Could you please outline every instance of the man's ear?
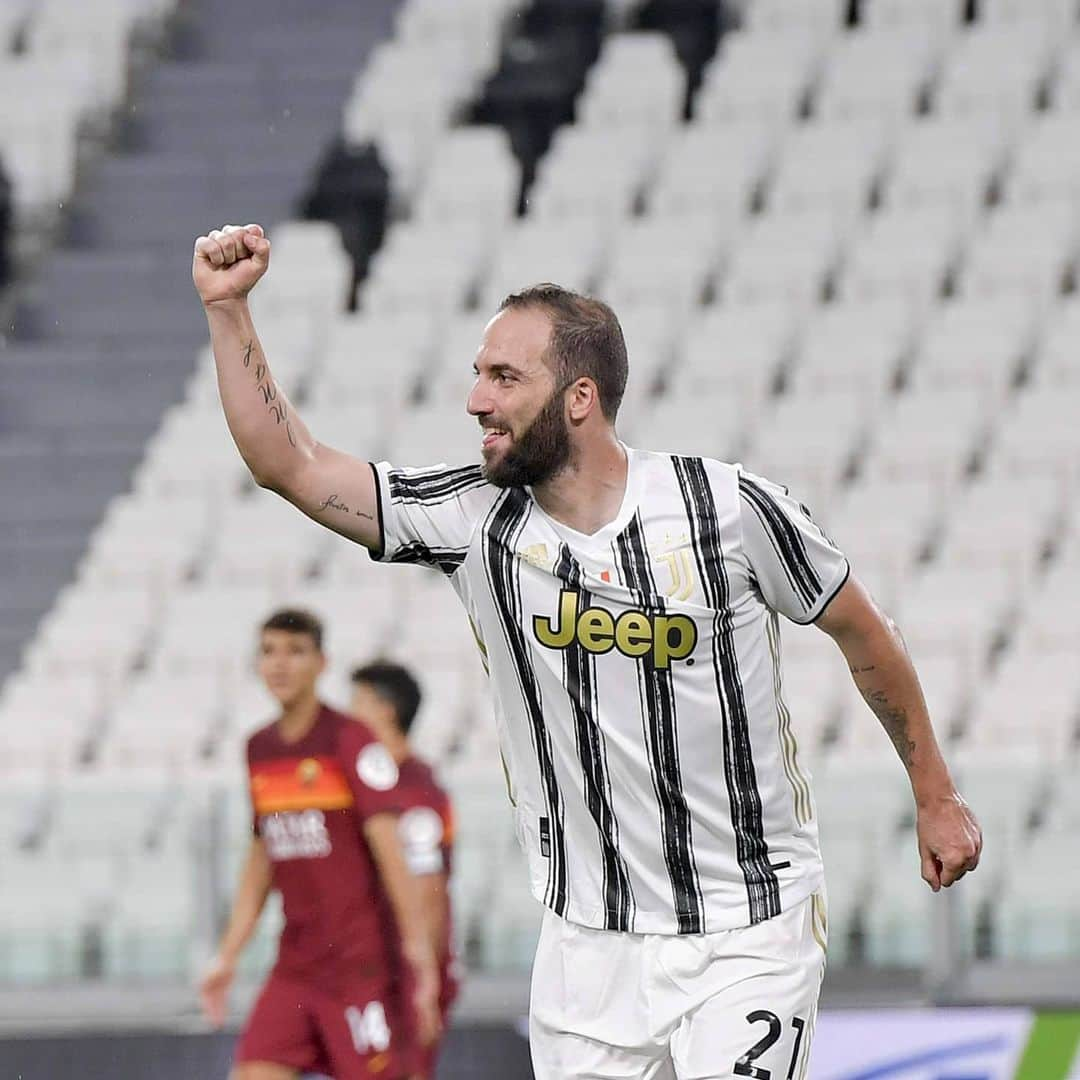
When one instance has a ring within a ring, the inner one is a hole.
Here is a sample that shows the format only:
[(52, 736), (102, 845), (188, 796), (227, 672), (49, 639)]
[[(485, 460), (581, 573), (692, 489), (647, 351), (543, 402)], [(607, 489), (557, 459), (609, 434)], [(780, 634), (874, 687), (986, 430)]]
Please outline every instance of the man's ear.
[(571, 421), (580, 423), (586, 419), (596, 410), (600, 408), (599, 394), (598, 387), (592, 379), (582, 377), (569, 387), (568, 408), (569, 417)]

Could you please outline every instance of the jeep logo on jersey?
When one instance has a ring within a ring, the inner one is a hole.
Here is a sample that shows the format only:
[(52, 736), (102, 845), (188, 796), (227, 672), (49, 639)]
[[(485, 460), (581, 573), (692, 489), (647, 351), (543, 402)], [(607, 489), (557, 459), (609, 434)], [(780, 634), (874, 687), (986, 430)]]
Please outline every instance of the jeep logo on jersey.
[(657, 669), (668, 669), (672, 661), (687, 659), (696, 647), (698, 635), (694, 621), (685, 615), (651, 614), (631, 609), (616, 617), (602, 606), (589, 607), (579, 612), (579, 592), (572, 590), (561, 590), (557, 620), (541, 615), (534, 616), (533, 627), (536, 638), (545, 647), (562, 650), (576, 642), (589, 653), (605, 654), (615, 649), (623, 655), (638, 658), (650, 653)]

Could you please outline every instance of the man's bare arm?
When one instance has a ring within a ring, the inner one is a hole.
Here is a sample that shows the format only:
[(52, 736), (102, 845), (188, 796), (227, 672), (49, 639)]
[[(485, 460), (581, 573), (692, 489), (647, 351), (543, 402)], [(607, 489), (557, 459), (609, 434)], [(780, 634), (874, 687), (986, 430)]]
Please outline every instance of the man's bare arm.
[(381, 882), (390, 900), (397, 925), (405, 958), (411, 966), (415, 977), (413, 1000), (423, 1044), (428, 1044), (437, 1036), (440, 1022), (438, 1007), (438, 975), (430, 935), (415, 878), (409, 873), (398, 830), (398, 820), (393, 814), (381, 813), (368, 818), (364, 824), (364, 834), (375, 860)]
[(258, 837), (253, 837), (237, 887), (228, 924), (220, 942), (218, 951), (200, 983), (200, 995), (205, 1014), (216, 1027), (224, 1022), (226, 1011), (226, 999), (239, 957), (256, 927), (270, 891), (272, 880), (271, 864), (262, 840)]
[(434, 955), (439, 959), (445, 947), (448, 928), (446, 920), (448, 879), (445, 871), (416, 875), (416, 879), (422, 911)]
[(230, 226), (197, 239), (193, 263), (193, 280), (203, 302), (211, 337), (221, 399), (230, 432), (256, 483), (283, 496), (316, 521), (372, 549), (379, 545), (378, 499), (373, 474), (369, 464), (319, 443), (312, 435), (275, 379), (257, 334), (246, 295), (268, 269), (270, 244), (257, 225), (242, 228)]
[(863, 585), (852, 575), (815, 623), (832, 637), (846, 657), (855, 684), (889, 736), (908, 773), (917, 807), (923, 876), (934, 890), (952, 883), (977, 864), (981, 847), (981, 833), (975, 818), (958, 793), (938, 745), (919, 680), (897, 625), (879, 608)]

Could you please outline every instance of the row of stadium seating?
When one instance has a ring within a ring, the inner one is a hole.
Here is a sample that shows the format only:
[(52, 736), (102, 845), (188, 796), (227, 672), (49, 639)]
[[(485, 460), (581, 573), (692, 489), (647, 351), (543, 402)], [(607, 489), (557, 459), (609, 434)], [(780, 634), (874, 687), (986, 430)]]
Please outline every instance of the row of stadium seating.
[[(129, 979), (188, 979), (205, 960), (207, 930), (215, 915), (215, 885), (234, 880), (247, 844), (249, 812), (244, 784), (235, 773), (179, 783), (166, 772), (131, 772), (71, 778), (52, 786), (42, 774), (9, 777), (0, 800), (0, 881), (8, 898), (0, 912), (0, 981), (34, 981), (92, 975)], [(1076, 882), (1054, 870), (1080, 822), (1080, 805), (1069, 767), (1050, 767), (1046, 758), (997, 749), (957, 755), (954, 765), (960, 781), (979, 808), (990, 843), (983, 864), (964, 890), (963, 947), (971, 955), (1012, 959), (1052, 959), (1080, 948), (1073, 914), (1078, 898)], [(864, 752), (821, 759), (815, 773), (818, 811), (831, 893), (831, 953), (835, 962), (911, 966), (925, 962), (931, 942), (915, 912), (928, 912), (929, 892), (920, 880), (907, 785), (896, 762), (881, 754)], [(454, 788), (461, 832), (454, 886), (459, 948), (469, 960), (495, 970), (527, 966), (535, 940), (536, 910), (527, 888), (527, 874), (506, 816), (495, 750), (481, 738), (469, 745), (469, 756), (445, 773)], [(255, 971), (270, 959), (281, 911), (273, 905), (244, 964)], [(1029, 873), (1010, 872), (1021, 861)]]
[(18, 223), (28, 227), (54, 221), (73, 190), (79, 163), (80, 139), (86, 134), (102, 136), (111, 111), (119, 105), (127, 90), (131, 44), (160, 33), (163, 21), (176, 6), (175, 0), (102, 0), (91, 5), (73, 0), (7, 0), (0, 7), (0, 152), (12, 182)]

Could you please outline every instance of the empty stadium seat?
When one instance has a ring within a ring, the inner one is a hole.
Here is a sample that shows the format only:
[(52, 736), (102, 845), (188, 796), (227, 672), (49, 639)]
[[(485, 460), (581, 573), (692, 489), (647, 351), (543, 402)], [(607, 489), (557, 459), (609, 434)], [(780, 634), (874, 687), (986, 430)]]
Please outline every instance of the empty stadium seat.
[(794, 213), (823, 206), (840, 215), (856, 218), (867, 205), (876, 181), (883, 170), (890, 148), (887, 132), (882, 126), (841, 121), (810, 123), (798, 127), (784, 143), (778, 167), (769, 189), (768, 202), (769, 212)]
[(883, 599), (891, 599), (898, 586), (895, 575), (905, 581), (915, 559), (931, 539), (932, 531), (944, 514), (944, 492), (917, 475), (885, 482), (875, 480), (852, 487), (829, 513), (828, 530), (848, 556), (857, 573), (864, 563), (876, 567), (889, 591)]
[(1001, 293), (1022, 292), (1045, 304), (1064, 289), (1074, 268), (1080, 239), (1076, 200), (1057, 199), (1044, 201), (1031, 206), (1013, 205), (1000, 208), (988, 217), (985, 228), (975, 236), (960, 279), (960, 292), (970, 296), (986, 295), (997, 298)]
[(576, 113), (579, 123), (595, 129), (628, 126), (644, 128), (660, 136), (680, 121), (686, 92), (686, 76), (668, 35), (657, 32), (636, 32), (611, 35), (604, 46), (599, 59), (588, 74), (585, 88), (577, 103)]
[(939, 69), (947, 38), (934, 23), (913, 21), (909, 23), (855, 29), (838, 39), (815, 97), (814, 114), (826, 121), (861, 119), (894, 128), (907, 117), (915, 113)]
[(694, 114), (706, 125), (723, 124), (735, 121), (754, 122), (774, 132), (786, 127), (804, 105), (822, 70), (828, 33), (806, 33), (801, 27), (788, 26), (786, 30), (761, 34), (744, 32), (728, 34), (722, 40), (716, 56), (707, 68), (695, 103)]
[(934, 485), (956, 486), (976, 452), (984, 447), (995, 416), (994, 408), (990, 399), (971, 389), (937, 388), (900, 395), (892, 400), (892, 406), (882, 416), (863, 466), (865, 478), (923, 476)]
[(1024, 134), (1017, 148), (1005, 185), (1005, 195), (1009, 204), (1022, 207), (1026, 204), (1064, 199), (1072, 200), (1073, 206), (1080, 190), (1080, 150), (1071, 136), (1075, 123), (1075, 116), (1069, 114), (1047, 113), (1038, 117)]
[(992, 182), (996, 180), (1004, 167), (1010, 136), (1004, 122), (991, 112), (962, 118), (948, 116), (921, 118), (902, 133), (897, 150), (896, 160), (886, 185), (884, 195), (885, 204), (890, 207), (931, 203), (946, 203), (963, 219), (985, 201)]
[(701, 121), (688, 124), (673, 137), (648, 197), (650, 213), (662, 219), (689, 216), (700, 220), (704, 229), (716, 228), (723, 235), (731, 233), (747, 210), (757, 190), (774, 165), (779, 140), (776, 134), (751, 119), (709, 126)]
[(941, 296), (965, 246), (971, 230), (967, 218), (948, 205), (926, 205), (890, 207), (873, 215), (854, 241), (838, 284), (839, 295), (853, 304), (898, 297), (912, 307), (925, 307)]
[(963, 491), (953, 504), (938, 551), (939, 557), (952, 566), (997, 566), (1007, 571), (1030, 575), (1034, 573), (1040, 558), (1064, 524), (1064, 508), (1059, 487), (1053, 476), (1037, 475), (1000, 478), (990, 475)]
[(699, 317), (688, 324), (679, 362), (672, 373), (670, 382), (683, 397), (702, 396), (735, 398), (756, 410), (773, 390), (794, 343), (798, 319), (795, 310), (782, 302), (719, 306), (703, 309)]
[(990, 452), (991, 465), (1012, 469), (1028, 466), (1051, 472), (1063, 478), (1075, 476), (1080, 446), (1080, 430), (1075, 422), (1075, 407), (1069, 396), (1052, 385), (1030, 387), (1018, 395), (1012, 408), (1004, 414), (995, 432)]
[(1052, 650), (1046, 647), (1036, 652), (1029, 648), (1014, 647), (1005, 656), (991, 678), (977, 687), (967, 739), (975, 746), (1028, 746), (1050, 755), (1062, 755), (1075, 743), (1080, 702), (1080, 678), (1075, 670), (1074, 653), (1071, 648)]
[(719, 238), (701, 229), (693, 218), (666, 220), (639, 219), (622, 228), (615, 239), (600, 290), (616, 311), (637, 309), (642, 306), (665, 306), (685, 317), (702, 301), (713, 272), (720, 258)]
[(417, 377), (426, 364), (434, 343), (435, 325), (426, 308), (418, 315), (396, 310), (364, 313), (340, 317), (332, 324), (327, 345), (326, 369), (313, 389), (313, 397), (321, 405), (341, 405), (357, 400), (378, 402), (381, 408), (400, 407), (413, 393)]
[(928, 26), (937, 30), (945, 37), (959, 26), (963, 12), (963, 0), (893, 0), (864, 0), (861, 10), (861, 21), (870, 28), (881, 29), (911, 25)]
[(857, 389), (844, 388), (803, 395), (785, 395), (761, 413), (746, 461), (753, 470), (803, 490), (807, 501), (820, 506), (830, 499), (858, 452), (865, 443), (875, 418), (876, 403), (872, 397)]
[(916, 389), (969, 387), (982, 392), (991, 400), (999, 400), (1018, 379), (1033, 344), (1036, 309), (1026, 296), (1007, 296), (952, 302), (939, 307), (930, 319), (909, 374), (910, 384)]
[(935, 96), (935, 110), (946, 116), (957, 116), (972, 112), (992, 112), (1009, 117), (1030, 111), (1036, 106), (1038, 93), (1049, 73), (1056, 42), (1053, 25), (1038, 18), (1001, 23), (988, 22), (975, 24), (958, 36), (947, 58), (941, 82)]
[(782, 300), (796, 307), (819, 301), (839, 264), (847, 236), (842, 222), (830, 207), (792, 215), (772, 214), (754, 218), (736, 246), (722, 284), (722, 299), (728, 304), (748, 304), (771, 300)]
[(608, 232), (589, 220), (562, 221), (527, 217), (511, 225), (502, 235), (490, 270), (480, 293), (482, 318), (490, 317), (504, 297), (532, 283), (551, 281), (573, 289), (588, 291), (595, 283), (609, 243)]
[(915, 331), (915, 314), (911, 306), (900, 298), (886, 297), (873, 301), (835, 303), (813, 311), (801, 335), (793, 364), (786, 377), (787, 390), (798, 395), (832, 389), (859, 390), (871, 401), (884, 397), (891, 389), (897, 377), (904, 356), (911, 346)]
[(415, 204), (415, 215), (418, 220), (438, 223), (448, 220), (470, 224), (477, 228), (497, 229), (503, 227), (516, 210), (520, 185), (520, 170), (504, 130), (496, 127), (473, 127), (448, 133), (436, 147)]
[(630, 213), (657, 170), (663, 147), (649, 130), (630, 127), (596, 131), (566, 126), (557, 132), (550, 150), (540, 164), (536, 182), (526, 200), (528, 215), (546, 219), (592, 217), (595, 222), (611, 222)]

